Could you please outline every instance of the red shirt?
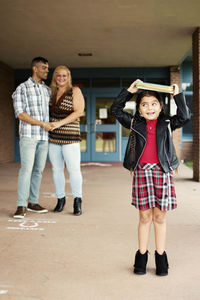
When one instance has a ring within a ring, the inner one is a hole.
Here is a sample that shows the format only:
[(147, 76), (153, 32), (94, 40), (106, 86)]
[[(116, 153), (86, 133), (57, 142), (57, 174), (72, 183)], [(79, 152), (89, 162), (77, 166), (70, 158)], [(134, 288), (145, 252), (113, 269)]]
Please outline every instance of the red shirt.
[(156, 129), (157, 119), (155, 120), (146, 121), (147, 127), (147, 141), (142, 155), (139, 162), (142, 163), (159, 163), (158, 154), (157, 154), (156, 135)]

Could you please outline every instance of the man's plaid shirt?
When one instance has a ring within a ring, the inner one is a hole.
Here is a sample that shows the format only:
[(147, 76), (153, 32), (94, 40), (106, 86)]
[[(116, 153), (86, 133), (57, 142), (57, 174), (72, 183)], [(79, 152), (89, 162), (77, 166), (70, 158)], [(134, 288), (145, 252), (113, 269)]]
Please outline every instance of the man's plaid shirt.
[[(49, 122), (49, 109), (50, 91), (49, 87), (47, 87), (43, 81), (41, 85), (31, 77), (27, 81), (19, 85), (16, 90), (12, 95), (14, 108), (16, 118), (21, 113), (25, 112), (32, 117), (40, 121), (45, 122)], [(39, 140), (48, 140), (48, 132), (41, 127), (37, 125), (32, 125), (27, 123), (20, 120), (19, 127), (19, 131), (20, 137), (24, 136), (32, 138)]]

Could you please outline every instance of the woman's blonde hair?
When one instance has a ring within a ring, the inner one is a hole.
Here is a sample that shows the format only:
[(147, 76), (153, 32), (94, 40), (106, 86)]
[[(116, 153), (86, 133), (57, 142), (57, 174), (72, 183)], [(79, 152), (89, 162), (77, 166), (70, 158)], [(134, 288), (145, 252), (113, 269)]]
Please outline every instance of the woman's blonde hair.
[(65, 70), (67, 72), (68, 80), (66, 87), (66, 92), (68, 92), (72, 87), (72, 82), (71, 73), (69, 69), (65, 66), (59, 65), (61, 66), (56, 67), (56, 69), (54, 70), (50, 86), (52, 94), (53, 97), (57, 91), (58, 87), (56, 83), (56, 77), (57, 73), (61, 70)]

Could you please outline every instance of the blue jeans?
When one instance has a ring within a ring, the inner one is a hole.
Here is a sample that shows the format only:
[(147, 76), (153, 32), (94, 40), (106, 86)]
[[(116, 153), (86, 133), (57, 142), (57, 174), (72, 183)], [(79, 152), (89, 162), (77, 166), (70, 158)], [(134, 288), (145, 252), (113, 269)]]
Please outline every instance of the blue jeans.
[(52, 166), (53, 175), (53, 179), (56, 191), (57, 198), (61, 198), (65, 197), (65, 180), (64, 167), (66, 162), (67, 169), (69, 174), (70, 182), (72, 193), (74, 198), (78, 197), (82, 198), (82, 176), (80, 166), (80, 143), (76, 143), (70, 144), (60, 145), (49, 143), (49, 156)]
[(42, 177), (42, 173), (45, 167), (48, 150), (48, 141), (39, 140), (35, 140), (31, 138), (25, 137), (20, 137), (20, 147), (21, 167), (20, 169), (18, 179), (18, 197), (17, 206), (27, 206), (27, 200), (34, 204), (38, 203), (39, 191), (40, 186)]

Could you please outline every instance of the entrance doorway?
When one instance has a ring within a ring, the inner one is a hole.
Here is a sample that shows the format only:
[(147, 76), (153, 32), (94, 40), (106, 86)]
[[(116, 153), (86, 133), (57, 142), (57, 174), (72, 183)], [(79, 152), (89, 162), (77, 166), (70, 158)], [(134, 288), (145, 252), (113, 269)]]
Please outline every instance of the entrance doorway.
[(84, 115), (81, 119), (81, 135), (82, 139), (81, 146), (81, 161), (120, 161), (120, 150), (121, 136), (119, 123), (115, 119), (110, 112), (110, 108), (116, 96), (116, 92), (97, 91), (99, 92), (84, 93), (86, 105)]

